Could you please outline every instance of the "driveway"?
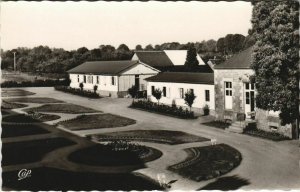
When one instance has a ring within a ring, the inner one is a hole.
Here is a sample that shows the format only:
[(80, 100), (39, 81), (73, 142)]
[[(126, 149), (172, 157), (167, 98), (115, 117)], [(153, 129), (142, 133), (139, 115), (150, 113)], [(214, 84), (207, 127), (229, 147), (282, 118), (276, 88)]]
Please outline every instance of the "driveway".
[[(240, 166), (222, 177), (232, 176), (237, 177), (248, 182), (250, 184), (242, 186), (238, 189), (300, 189), (300, 152), (299, 141), (287, 141), (275, 142), (240, 134), (228, 133), (223, 130), (210, 127), (200, 124), (207, 119), (201, 118), (194, 120), (185, 120), (128, 108), (132, 100), (130, 99), (114, 99), (110, 98), (92, 99), (85, 98), (61, 92), (56, 91), (52, 88), (23, 88), (26, 90), (38, 93), (28, 97), (49, 97), (59, 99), (71, 103), (88, 107), (108, 113), (112, 113), (137, 120), (137, 123), (133, 129), (157, 129), (181, 131), (208, 138), (216, 138), (219, 143), (224, 143), (236, 148), (242, 153), (243, 159)], [(210, 180), (203, 182), (192, 182), (188, 185), (184, 185), (185, 182), (177, 182), (173, 184), (172, 189), (189, 190), (196, 190), (216, 180)], [(140, 170), (141, 173), (150, 175), (155, 173), (156, 169), (152, 173), (144, 170)], [(113, 129), (105, 129), (101, 131), (116, 131)], [(126, 130), (127, 128), (121, 129)]]

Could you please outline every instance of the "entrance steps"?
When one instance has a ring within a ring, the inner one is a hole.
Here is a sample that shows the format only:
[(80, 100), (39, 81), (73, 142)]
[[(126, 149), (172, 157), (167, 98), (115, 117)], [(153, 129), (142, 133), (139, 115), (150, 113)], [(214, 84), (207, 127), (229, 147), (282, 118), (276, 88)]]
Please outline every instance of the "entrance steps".
[(254, 123), (256, 123), (256, 121), (255, 120), (247, 119), (244, 121), (237, 121), (233, 122), (227, 129), (224, 129), (229, 132), (239, 133), (243, 133), (244, 129), (250, 125)]

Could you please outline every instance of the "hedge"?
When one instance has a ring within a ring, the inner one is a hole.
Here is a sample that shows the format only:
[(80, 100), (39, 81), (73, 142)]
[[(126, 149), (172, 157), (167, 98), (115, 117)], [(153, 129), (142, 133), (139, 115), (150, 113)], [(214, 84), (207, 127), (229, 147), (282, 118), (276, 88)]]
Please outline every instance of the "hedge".
[(70, 80), (69, 79), (61, 80), (54, 80), (46, 79), (48, 80), (44, 80), (26, 81), (19, 82), (15, 81), (6, 81), (0, 84), (2, 88), (21, 87), (45, 87), (62, 86), (68, 86), (70, 84)]
[(92, 98), (100, 98), (99, 94), (96, 93), (88, 90), (82, 90), (78, 88), (72, 88), (68, 86), (54, 86), (55, 90), (69, 93), (76, 95)]
[(162, 104), (155, 103), (148, 100), (136, 100), (138, 101), (133, 101), (130, 107), (134, 108), (138, 108), (143, 109), (154, 112), (175, 116), (186, 119), (191, 119), (195, 118), (194, 113), (193, 111), (188, 111), (190, 110), (186, 109), (185, 110), (181, 107), (174, 106), (170, 106)]

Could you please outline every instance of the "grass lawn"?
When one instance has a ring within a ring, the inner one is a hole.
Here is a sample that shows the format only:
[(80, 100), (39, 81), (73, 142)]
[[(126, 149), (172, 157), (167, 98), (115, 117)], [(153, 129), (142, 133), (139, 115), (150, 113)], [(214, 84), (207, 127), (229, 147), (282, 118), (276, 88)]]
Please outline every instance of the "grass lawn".
[(3, 143), (2, 148), (2, 166), (30, 163), (40, 161), (47, 153), (59, 148), (75, 144), (74, 142), (64, 138), (51, 138), (47, 139), (19, 142), (7, 143)]
[(83, 164), (91, 165), (96, 166), (118, 166), (135, 165), (139, 165), (141, 169), (145, 167), (144, 162), (151, 161), (161, 157), (162, 153), (156, 149), (144, 146), (137, 146), (133, 149), (117, 150), (108, 145), (98, 144), (97, 145), (79, 150), (72, 153), (69, 157), (71, 161)]
[(257, 129), (245, 129), (244, 131), (244, 135), (245, 134), (253, 136), (262, 138), (274, 141), (278, 141), (289, 140), (291, 139), (287, 137), (278, 133), (274, 132), (268, 132), (263, 130)]
[(4, 109), (8, 109), (23, 108), (29, 106), (24, 104), (14, 103), (8, 102), (4, 100), (2, 100), (1, 108)]
[(22, 114), (10, 115), (2, 118), (3, 122), (7, 122), (24, 123), (34, 123), (39, 122), (50, 121), (55, 120), (60, 118), (61, 117), (57, 115), (47, 114), (43, 114), (39, 113), (41, 114), (36, 115), (33, 117), (29, 115)]
[(159, 185), (149, 180), (144, 177), (128, 173), (121, 174), (109, 174), (85, 172), (75, 172), (69, 171), (53, 168), (43, 167), (32, 169), (31, 177), (19, 181), (17, 177), (19, 170), (15, 171), (8, 172), (4, 172), (2, 176), (3, 182), (2, 186), (5, 187), (20, 191), (22, 190), (31, 191), (48, 191), (52, 190), (57, 191), (67, 191), (71, 190), (76, 191), (90, 191), (94, 190), (101, 191), (112, 190), (116, 191), (118, 190), (127, 191), (136, 190), (140, 191), (147, 190), (149, 191), (154, 190), (164, 190)]
[(61, 122), (59, 124), (70, 130), (83, 130), (88, 129), (107, 128), (120, 127), (135, 124), (136, 122), (135, 120), (120, 116), (116, 115), (108, 114), (96, 114), (94, 115), (84, 115), (77, 117), (77, 118)]
[(76, 114), (85, 113), (90, 113), (101, 112), (90, 108), (89, 108), (78, 105), (72, 104), (46, 104), (41, 106), (27, 109), (25, 111), (45, 112), (62, 113)]
[(23, 136), (27, 135), (42, 134), (48, 133), (50, 132), (45, 129), (44, 130), (41, 126), (37, 125), (33, 125), (11, 124), (2, 124), (2, 133), (1, 137), (3, 138), (12, 137)]
[(133, 140), (151, 142), (158, 143), (169, 144), (173, 145), (186, 143), (197, 142), (209, 141), (209, 139), (202, 137), (186, 133), (179, 131), (157, 130), (135, 130), (133, 131), (125, 131), (108, 133), (96, 135), (97, 136), (99, 140), (107, 140), (116, 139)]
[(214, 178), (227, 173), (239, 165), (242, 159), (241, 153), (235, 149), (227, 145), (223, 144), (217, 144), (219, 145), (207, 146), (203, 147), (191, 148), (185, 149), (188, 153), (188, 157), (185, 161), (175, 165), (168, 167), (168, 169), (190, 179), (197, 181), (205, 180)]
[(45, 103), (64, 103), (64, 101), (59, 100), (51, 98), (41, 97), (23, 97), (19, 98), (15, 98), (7, 99), (5, 101), (11, 102), (26, 103), (42, 103), (40, 104)]
[(35, 93), (28, 91), (27, 91), (20, 89), (2, 89), (2, 97), (6, 97), (19, 96), (23, 96), (34, 95)]
[(221, 121), (210, 121), (212, 122), (201, 123), (204, 125), (212, 127), (221, 129), (225, 129), (229, 127), (230, 125), (230, 123), (228, 123)]

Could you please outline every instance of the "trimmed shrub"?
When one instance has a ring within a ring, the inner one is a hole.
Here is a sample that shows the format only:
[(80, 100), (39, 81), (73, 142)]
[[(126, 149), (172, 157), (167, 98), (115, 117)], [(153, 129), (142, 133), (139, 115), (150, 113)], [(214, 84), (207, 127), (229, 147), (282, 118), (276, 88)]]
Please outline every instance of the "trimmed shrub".
[(206, 104), (203, 108), (203, 112), (205, 116), (208, 115), (209, 115), (210, 110), (208, 105)]
[(59, 80), (54, 80), (46, 79), (48, 80), (44, 80), (26, 81), (19, 82), (15, 81), (6, 81), (0, 84), (2, 88), (21, 87), (46, 87), (63, 86), (68, 86), (70, 82), (69, 79)]
[(187, 109), (184, 110), (181, 106), (179, 107), (170, 106), (162, 104), (155, 103), (148, 100), (147, 101), (143, 100), (139, 100), (137, 101), (133, 101), (131, 107), (135, 108), (139, 108), (155, 112), (175, 116), (182, 118), (188, 119), (195, 118), (194, 113), (193, 111), (190, 111)]
[(76, 95), (83, 96), (83, 97), (96, 98), (100, 98), (99, 94), (98, 94), (95, 92), (87, 90), (82, 90), (78, 88), (73, 88), (66, 86), (54, 86), (55, 90), (69, 93)]

